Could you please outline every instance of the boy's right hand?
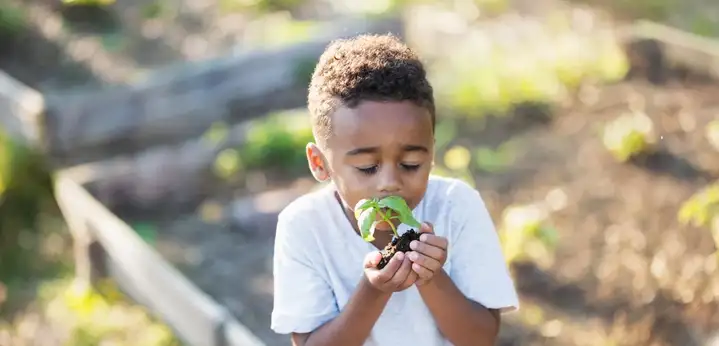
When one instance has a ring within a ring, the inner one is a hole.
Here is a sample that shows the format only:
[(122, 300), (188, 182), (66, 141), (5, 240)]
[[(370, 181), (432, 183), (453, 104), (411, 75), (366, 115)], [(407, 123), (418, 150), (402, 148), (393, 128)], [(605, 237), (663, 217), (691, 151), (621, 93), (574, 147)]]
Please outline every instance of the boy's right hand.
[(386, 293), (398, 292), (406, 289), (410, 287), (417, 281), (418, 277), (417, 273), (412, 270), (412, 263), (403, 252), (397, 252), (385, 267), (379, 271), (376, 267), (382, 257), (378, 250), (369, 254), (365, 257), (364, 266), (365, 275), (369, 282), (374, 288)]

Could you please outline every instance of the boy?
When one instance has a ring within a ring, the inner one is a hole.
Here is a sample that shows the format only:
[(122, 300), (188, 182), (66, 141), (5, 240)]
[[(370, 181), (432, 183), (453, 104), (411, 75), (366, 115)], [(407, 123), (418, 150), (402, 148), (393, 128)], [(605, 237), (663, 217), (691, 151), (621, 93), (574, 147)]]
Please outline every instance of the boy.
[[(459, 180), (430, 176), (433, 159), (435, 112), (433, 91), (421, 62), (409, 48), (392, 36), (362, 35), (354, 38), (332, 42), (321, 56), (310, 83), (308, 101), (316, 143), (307, 144), (306, 153), (312, 174), (319, 181), (330, 183), (322, 189), (297, 199), (280, 213), (276, 234), (274, 260), (274, 305), (271, 326), (276, 333), (289, 334), (294, 345), (410, 345), (415, 346), (458, 345), (494, 345), (500, 325), (500, 311), (517, 309), (518, 299), (504, 260), (493, 224), (480, 196), (474, 189)], [(352, 209), (361, 198), (399, 195), (405, 199), (418, 220), (423, 221), (420, 240), (411, 244), (412, 252), (398, 253), (382, 271), (375, 269), (380, 257), (378, 250), (390, 241), (392, 234), (386, 224), (375, 232), (375, 242), (367, 243), (360, 237)]]

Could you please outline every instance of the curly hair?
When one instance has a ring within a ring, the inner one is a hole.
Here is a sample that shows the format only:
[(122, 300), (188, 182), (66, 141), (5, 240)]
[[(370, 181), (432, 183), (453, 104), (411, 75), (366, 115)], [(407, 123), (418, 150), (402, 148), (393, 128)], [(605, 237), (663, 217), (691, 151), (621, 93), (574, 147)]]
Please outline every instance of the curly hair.
[(331, 133), (331, 114), (340, 107), (355, 108), (361, 101), (410, 101), (430, 111), (433, 127), (435, 123), (435, 106), (432, 86), (427, 79), (425, 68), (417, 55), (405, 44), (392, 34), (378, 35), (365, 34), (346, 39), (336, 40), (330, 43), (320, 58), (311, 79), (308, 95), (308, 107), (312, 122), (313, 133), (316, 140), (323, 143)]

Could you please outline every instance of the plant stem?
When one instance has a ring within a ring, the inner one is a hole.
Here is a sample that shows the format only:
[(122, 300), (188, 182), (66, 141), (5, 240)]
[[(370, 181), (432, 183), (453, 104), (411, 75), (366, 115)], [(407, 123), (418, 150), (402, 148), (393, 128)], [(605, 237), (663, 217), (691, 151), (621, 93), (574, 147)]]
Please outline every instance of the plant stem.
[(387, 217), (385, 213), (384, 213), (379, 209), (378, 208), (378, 212), (382, 219), (389, 224), (393, 232), (396, 237), (399, 237), (398, 233), (395, 226), (394, 225), (391, 221), (391, 218)]

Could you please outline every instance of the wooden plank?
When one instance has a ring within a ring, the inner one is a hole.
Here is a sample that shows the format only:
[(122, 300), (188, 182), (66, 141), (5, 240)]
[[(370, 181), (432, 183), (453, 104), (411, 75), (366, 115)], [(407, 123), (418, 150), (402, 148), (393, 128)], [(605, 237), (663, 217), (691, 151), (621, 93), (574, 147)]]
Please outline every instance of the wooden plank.
[(172, 144), (199, 135), (214, 122), (224, 120), (230, 123), (236, 123), (266, 114), (270, 111), (305, 107), (308, 76), (325, 47), (331, 40), (360, 33), (380, 33), (391, 32), (401, 35), (401, 21), (397, 19), (367, 20), (350, 19), (329, 23), (324, 36), (311, 41), (280, 48), (256, 51), (206, 62), (174, 66), (157, 73), (146, 81), (128, 86), (119, 86), (103, 90), (46, 95), (47, 107), (45, 122), (47, 126), (47, 138), (52, 156), (64, 167), (124, 153), (132, 153), (160, 144)]
[(107, 254), (109, 273), (131, 297), (147, 307), (172, 327), (183, 340), (191, 345), (206, 345), (213, 346), (219, 344), (223, 335), (217, 332), (223, 326), (228, 315), (225, 309), (196, 287), (149, 246), (125, 223), (103, 206), (65, 173), (61, 171), (56, 180), (56, 197), (63, 210), (76, 219), (84, 219), (95, 239), (101, 243)]
[(264, 346), (264, 343), (253, 334), (243, 325), (233, 318), (228, 318), (223, 327), (223, 336), (227, 346)]
[(0, 70), (0, 129), (6, 132), (15, 139), (27, 144), (39, 145), (42, 132), (42, 114), (44, 110), (45, 102), (43, 97), (40, 93), (16, 80), (4, 72)]
[[(681, 67), (698, 74), (719, 80), (719, 41), (710, 38), (697, 35), (664, 25), (648, 21), (640, 21), (635, 24), (629, 26), (620, 31), (620, 39), (627, 44), (630, 55), (655, 55), (648, 57), (644, 56), (640, 58), (647, 60), (646, 64), (654, 65), (646, 68), (655, 69), (657, 73), (666, 68), (672, 68)], [(656, 78), (662, 80), (661, 75)], [(656, 57), (657, 53), (661, 56)], [(646, 43), (655, 43), (653, 45)]]

